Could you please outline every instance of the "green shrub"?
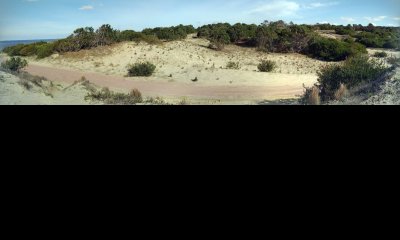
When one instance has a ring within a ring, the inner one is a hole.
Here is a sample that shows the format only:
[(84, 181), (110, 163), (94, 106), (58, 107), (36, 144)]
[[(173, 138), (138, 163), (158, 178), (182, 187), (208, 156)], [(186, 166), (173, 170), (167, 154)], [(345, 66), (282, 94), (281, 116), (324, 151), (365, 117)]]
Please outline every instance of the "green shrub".
[(24, 59), (19, 58), (21, 57), (12, 57), (12, 58), (6, 61), (1, 64), (1, 68), (2, 68), (9, 71), (18, 72), (22, 69), (26, 67), (28, 64), (28, 62)]
[(139, 41), (143, 41), (149, 44), (160, 44), (162, 43), (158, 37), (153, 35), (143, 35), (143, 33)]
[(10, 56), (20, 56), (20, 51), (26, 46), (23, 44), (17, 44), (19, 45), (7, 47), (3, 49), (3, 52), (9, 55)]
[(54, 44), (52, 43), (47, 43), (47, 44), (40, 46), (37, 49), (37, 57), (38, 59), (42, 59), (51, 56), (54, 52)]
[(143, 76), (147, 77), (152, 75), (154, 72), (156, 68), (157, 67), (153, 64), (149, 62), (145, 62), (147, 63), (137, 63), (133, 65), (129, 66), (128, 72), (128, 76), (130, 77), (135, 76)]
[(384, 66), (383, 62), (375, 60), (370, 60), (367, 56), (363, 55), (359, 55), (348, 59), (344, 62), (340, 64), (333, 65), (322, 68), (318, 73), (318, 80), (321, 91), (321, 96), (323, 101), (331, 100), (335, 98), (335, 94), (342, 84), (343, 84), (349, 89), (353, 88), (361, 84), (366, 83), (373, 81), (377, 79), (389, 70)]
[(259, 71), (262, 72), (272, 72), (276, 67), (276, 63), (272, 61), (268, 60), (262, 60), (260, 64), (258, 66)]
[(373, 56), (379, 58), (384, 58), (388, 57), (388, 54), (385, 52), (375, 52)]
[(240, 69), (240, 65), (239, 62), (234, 62), (230, 61), (230, 63), (229, 61), (226, 67), (228, 69), (236, 69), (236, 70)]
[(315, 38), (308, 48), (306, 52), (313, 57), (316, 58), (327, 61), (340, 61), (344, 60), (349, 57), (359, 54), (363, 53), (367, 53), (366, 48), (360, 44), (355, 43), (343, 42), (333, 39), (319, 38)]
[(28, 44), (30, 45), (25, 45), (25, 47), (24, 47), (19, 51), (18, 55), (21, 56), (31, 56), (36, 55), (37, 51), (37, 46), (33, 44)]

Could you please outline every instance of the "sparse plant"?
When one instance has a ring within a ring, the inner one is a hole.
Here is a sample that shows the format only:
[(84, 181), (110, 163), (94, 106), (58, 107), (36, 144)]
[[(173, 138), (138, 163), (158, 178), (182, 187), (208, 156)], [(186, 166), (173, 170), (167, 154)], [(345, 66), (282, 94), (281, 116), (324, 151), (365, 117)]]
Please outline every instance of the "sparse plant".
[(375, 52), (373, 56), (379, 58), (384, 58), (388, 57), (388, 54), (387, 53), (382, 51), (383, 52)]
[(226, 67), (228, 69), (236, 69), (236, 70), (240, 69), (240, 64), (239, 62), (235, 62), (232, 61), (228, 62), (228, 63)]
[(387, 62), (388, 63), (395, 67), (396, 67), (400, 66), (400, 58), (392, 57), (391, 57), (386, 60)]
[(153, 64), (149, 62), (144, 62), (146, 63), (137, 63), (133, 65), (130, 65), (128, 71), (128, 75), (129, 77), (138, 76), (142, 76), (147, 77), (151, 76), (154, 72), (156, 68), (157, 67)]
[(111, 105), (135, 105), (143, 102), (142, 94), (136, 89), (132, 90), (129, 94), (120, 93), (116, 93), (111, 91), (107, 88), (104, 88), (99, 91), (95, 91), (89, 92), (85, 99), (86, 100), (98, 101)]
[(274, 61), (268, 60), (262, 60), (260, 64), (258, 66), (258, 70), (261, 72), (272, 72), (276, 67), (276, 63)]
[(320, 105), (321, 103), (320, 90), (318, 86), (314, 86), (310, 88), (308, 88), (304, 86), (305, 91), (303, 96), (302, 96), (300, 100), (300, 104), (307, 105)]
[(348, 95), (348, 90), (345, 84), (340, 84), (340, 85), (339, 89), (335, 92), (334, 97), (335, 100), (340, 101), (345, 97)]
[(4, 62), (1, 64), (1, 68), (2, 68), (6, 70), (14, 72), (19, 72), (21, 69), (25, 68), (28, 64), (28, 62), (26, 60), (19, 57), (13, 57), (8, 60)]

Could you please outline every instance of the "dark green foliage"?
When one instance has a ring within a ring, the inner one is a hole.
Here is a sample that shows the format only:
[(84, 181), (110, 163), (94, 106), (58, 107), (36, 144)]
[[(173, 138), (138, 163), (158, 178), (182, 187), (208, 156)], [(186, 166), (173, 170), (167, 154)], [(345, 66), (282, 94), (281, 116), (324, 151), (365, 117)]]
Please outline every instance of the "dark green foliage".
[(38, 59), (42, 59), (51, 56), (54, 52), (54, 44), (52, 43), (49, 43), (42, 45), (37, 48), (36, 54)]
[(160, 28), (161, 27), (150, 29), (145, 29), (141, 32), (146, 35), (152, 35), (156, 36), (160, 39), (168, 41), (178, 40), (186, 38), (188, 34), (191, 34), (195, 32), (195, 28), (191, 25), (186, 26), (182, 25), (177, 25), (179, 26)]
[(367, 53), (366, 48), (360, 44), (354, 43), (343, 42), (338, 40), (332, 39), (328, 39), (320, 37), (316, 37), (305, 52), (313, 57), (323, 60), (330, 61), (340, 61), (344, 60), (349, 57), (352, 56), (363, 53)]
[(148, 62), (144, 63), (137, 63), (129, 67), (128, 71), (128, 75), (129, 77), (138, 76), (143, 76), (147, 77), (152, 75), (154, 72), (156, 68), (156, 66), (155, 65)]
[(24, 56), (24, 57), (28, 56), (32, 56), (37, 54), (37, 52), (38, 48), (42, 46), (48, 44), (45, 42), (36, 42), (38, 43), (26, 44), (21, 44), (14, 46), (8, 47), (2, 50), (10, 56)]
[(361, 84), (370, 82), (376, 80), (381, 76), (388, 71), (388, 67), (387, 69), (382, 62), (374, 60), (370, 60), (368, 56), (362, 55), (350, 58), (343, 63), (336, 65), (328, 66), (323, 68), (318, 74), (319, 78), (318, 80), (322, 99), (326, 101), (334, 99), (335, 92), (339, 89), (341, 84), (343, 84), (349, 89), (353, 88)]
[(262, 72), (272, 72), (276, 67), (276, 63), (272, 61), (268, 60), (262, 60), (260, 64), (258, 66), (259, 71)]
[(230, 63), (229, 61), (226, 67), (228, 69), (236, 69), (236, 70), (240, 69), (240, 64), (239, 62), (235, 62), (231, 61)]
[(117, 34), (118, 34), (117, 31), (112, 28), (109, 24), (104, 24), (106, 25), (102, 25), (97, 31), (96, 29), (95, 39), (94, 37), (95, 40), (93, 44), (95, 46), (101, 46), (110, 45), (118, 41)]
[(6, 70), (14, 72), (18, 72), (22, 69), (26, 67), (28, 64), (28, 62), (26, 60), (22, 59), (19, 57), (13, 57), (6, 61), (1, 64), (1, 68), (5, 69)]
[(7, 47), (3, 49), (3, 52), (9, 55), (10, 56), (20, 56), (20, 51), (26, 46), (23, 44), (17, 44), (19, 45)]
[(372, 56), (379, 58), (384, 58), (388, 57), (388, 54), (385, 52), (374, 52), (376, 53)]
[(118, 35), (118, 41), (138, 41), (136, 40), (141, 39), (143, 34), (139, 32), (136, 32), (132, 30), (127, 30), (120, 32)]

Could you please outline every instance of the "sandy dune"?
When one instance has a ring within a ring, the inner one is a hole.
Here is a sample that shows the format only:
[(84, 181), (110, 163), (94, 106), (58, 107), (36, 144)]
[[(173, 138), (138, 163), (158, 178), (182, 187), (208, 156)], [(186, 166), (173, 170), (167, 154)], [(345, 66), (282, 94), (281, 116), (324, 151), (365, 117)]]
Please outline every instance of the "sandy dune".
[(84, 100), (88, 92), (82, 85), (78, 84), (73, 86), (69, 86), (62, 84), (54, 84), (49, 81), (43, 83), (42, 88), (31, 83), (31, 87), (29, 90), (23, 87), (20, 83), (21, 80), (16, 76), (0, 71), (0, 105), (81, 105), (94, 104)]
[[(322, 66), (329, 64), (297, 54), (269, 54), (258, 51), (252, 48), (244, 48), (236, 46), (228, 46), (222, 53), (207, 48), (209, 41), (202, 39), (198, 39), (190, 36), (185, 40), (165, 43), (161, 45), (150, 45), (143, 43), (126, 42), (109, 47), (100, 47), (95, 49), (53, 56), (43, 60), (29, 59), (30, 65), (26, 70), (32, 74), (43, 76), (49, 79), (70, 83), (78, 80), (83, 76), (97, 85), (109, 87), (116, 90), (128, 91), (133, 88), (137, 88), (146, 96), (158, 96), (174, 98), (185, 97), (200, 99), (211, 99), (225, 101), (247, 101), (270, 100), (294, 98), (303, 93), (303, 84), (310, 86), (316, 82), (317, 78), (316, 72)], [(148, 78), (126, 78), (127, 66), (132, 63), (150, 61), (157, 66), (155, 74)], [(277, 61), (278, 68), (272, 73), (261, 73), (257, 71), (257, 64), (263, 59)], [(226, 65), (231, 61), (240, 63), (240, 70), (226, 69)], [(197, 77), (198, 82), (191, 82)]]

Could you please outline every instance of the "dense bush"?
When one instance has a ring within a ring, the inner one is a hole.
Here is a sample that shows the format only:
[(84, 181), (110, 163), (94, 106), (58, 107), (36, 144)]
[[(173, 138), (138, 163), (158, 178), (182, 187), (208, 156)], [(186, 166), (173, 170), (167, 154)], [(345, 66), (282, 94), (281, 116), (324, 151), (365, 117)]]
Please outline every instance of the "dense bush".
[(42, 59), (51, 56), (54, 52), (54, 44), (52, 43), (48, 43), (43, 45), (42, 45), (37, 48), (37, 50), (36, 54), (38, 59)]
[(96, 46), (101, 46), (110, 45), (118, 41), (118, 32), (112, 28), (109, 24), (104, 24), (106, 25), (102, 25), (100, 28), (96, 30), (96, 34), (94, 36), (94, 41), (93, 45)]
[(36, 42), (38, 43), (26, 44), (20, 44), (15, 46), (11, 46), (4, 49), (3, 48), (3, 52), (7, 53), (10, 56), (22, 56), (26, 57), (27, 56), (31, 56), (36, 55), (39, 48), (44, 45), (48, 43), (44, 42)]
[(182, 25), (177, 25), (179, 26), (160, 28), (161, 27), (150, 29), (145, 29), (141, 32), (146, 35), (152, 35), (156, 36), (160, 39), (169, 41), (182, 39), (186, 38), (188, 34), (195, 33), (195, 28), (191, 25), (186, 26)]
[(276, 67), (276, 63), (272, 61), (268, 60), (262, 60), (260, 64), (258, 66), (259, 71), (262, 72), (272, 72)]
[(354, 56), (358, 54), (367, 53), (366, 48), (360, 44), (354, 43), (343, 42), (338, 40), (319, 37), (315, 38), (305, 52), (313, 57), (328, 61), (341, 61), (351, 56)]
[(265, 25), (261, 26), (257, 29), (256, 38), (255, 38), (257, 47), (262, 50), (270, 52), (289, 53), (300, 53), (308, 46), (314, 35), (310, 28), (304, 25), (288, 25), (281, 21), (276, 22), (272, 22)]
[(129, 66), (128, 72), (128, 76), (130, 77), (137, 76), (143, 76), (147, 77), (152, 75), (154, 72), (156, 68), (157, 67), (153, 64), (148, 62), (144, 63), (137, 63), (133, 65)]
[(388, 54), (385, 52), (375, 52), (373, 56), (379, 58), (384, 58), (388, 57)]
[(322, 68), (318, 75), (319, 76), (318, 81), (320, 87), (322, 100), (325, 101), (331, 100), (335, 98), (335, 94), (342, 84), (343, 84), (349, 89), (353, 88), (361, 84), (370, 82), (376, 80), (381, 76), (388, 71), (388, 70), (381, 61), (371, 60), (366, 55), (360, 55), (355, 57), (350, 58), (341, 64), (329, 66)]
[(26, 60), (22, 59), (19, 57), (13, 57), (8, 60), (4, 62), (1, 64), (1, 68), (2, 68), (9, 71), (18, 72), (22, 69), (26, 67), (28, 64), (28, 62)]

